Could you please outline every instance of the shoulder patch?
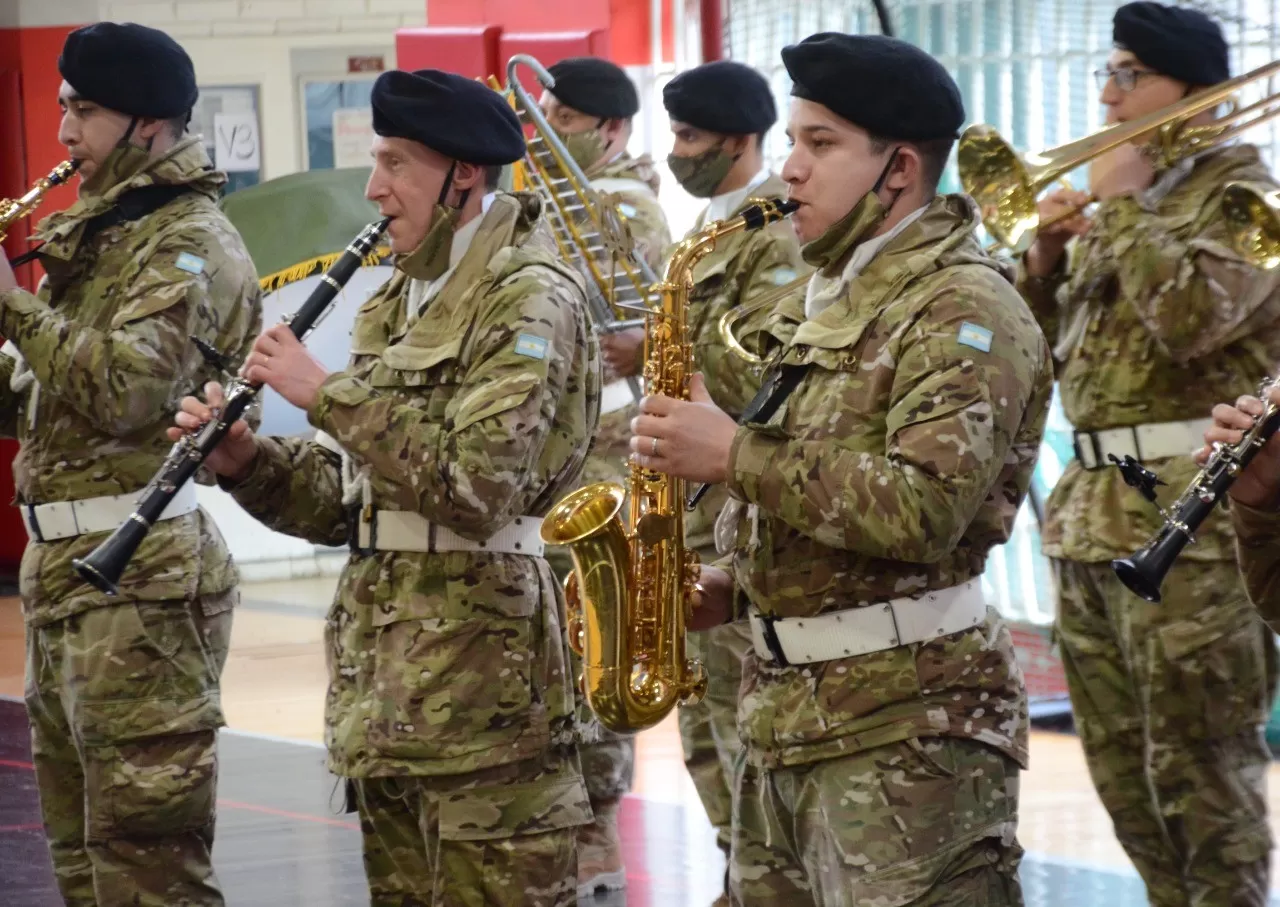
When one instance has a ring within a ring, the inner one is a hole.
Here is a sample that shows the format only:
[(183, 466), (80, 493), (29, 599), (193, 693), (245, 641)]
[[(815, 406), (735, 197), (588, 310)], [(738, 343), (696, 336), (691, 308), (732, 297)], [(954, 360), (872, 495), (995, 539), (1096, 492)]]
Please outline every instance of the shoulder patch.
[(795, 280), (797, 276), (796, 270), (789, 268), (783, 267), (775, 269), (772, 273), (772, 282), (778, 286), (782, 286)]
[(175, 263), (177, 268), (189, 273), (198, 275), (203, 272), (205, 265), (205, 260), (188, 252), (183, 252), (179, 254)]
[(990, 352), (993, 336), (992, 331), (984, 327), (965, 321), (960, 327), (957, 338), (958, 343), (986, 352)]
[(522, 333), (517, 337), (514, 350), (516, 354), (530, 358), (540, 360), (546, 358), (548, 339), (535, 335)]
[(637, 208), (629, 203), (621, 202), (617, 206), (617, 210), (626, 218), (634, 218), (637, 213)]

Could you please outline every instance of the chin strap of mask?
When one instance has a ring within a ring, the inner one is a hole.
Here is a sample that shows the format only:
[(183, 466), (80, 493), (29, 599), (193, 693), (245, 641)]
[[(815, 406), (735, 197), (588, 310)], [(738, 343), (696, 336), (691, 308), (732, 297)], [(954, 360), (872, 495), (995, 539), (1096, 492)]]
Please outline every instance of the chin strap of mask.
[(468, 188), (463, 190), (457, 206), (451, 206), (447, 204), (446, 200), (452, 184), (457, 162), (452, 161), (443, 183), (436, 203), (445, 207), (455, 207), (455, 211), (464, 208), (472, 189)]
[[(871, 191), (878, 195), (886, 180), (900, 150), (898, 146), (895, 146), (874, 185)], [(886, 216), (896, 204), (901, 194), (905, 190), (899, 189), (894, 194), (891, 201), (885, 208)]]

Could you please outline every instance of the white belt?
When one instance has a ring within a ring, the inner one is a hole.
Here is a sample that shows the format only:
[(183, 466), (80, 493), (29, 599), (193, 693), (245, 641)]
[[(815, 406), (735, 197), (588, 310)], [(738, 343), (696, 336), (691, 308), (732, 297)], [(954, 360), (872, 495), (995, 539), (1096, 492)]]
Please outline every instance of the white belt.
[(1141, 462), (1176, 456), (1187, 456), (1204, 446), (1203, 434), (1212, 424), (1212, 419), (1193, 420), (1147, 424), (1092, 432), (1075, 432), (1072, 437), (1076, 456), (1084, 468), (1090, 470), (1111, 465), (1110, 455), (1121, 461), (1127, 455)]
[[(18, 505), (29, 535), (32, 540), (47, 542), (86, 534), (113, 531), (130, 518), (141, 499), (143, 491), (135, 493), (37, 505)], [(162, 513), (157, 521), (172, 519), (195, 511), (199, 505), (194, 482), (187, 482), (178, 491)]]
[(919, 598), (899, 598), (886, 602), (803, 618), (771, 618), (752, 613), (750, 619), (754, 648), (759, 657), (783, 665), (806, 664), (861, 655), (925, 641), (970, 629), (980, 624), (986, 618), (987, 608), (979, 577), (960, 585), (928, 593)]
[(540, 535), (542, 518), (529, 516), (517, 517), (485, 541), (473, 541), (412, 511), (374, 510), (368, 520), (361, 515), (358, 520), (356, 549), (360, 551), (397, 551), (427, 553), (465, 551), (542, 556), (545, 547)]

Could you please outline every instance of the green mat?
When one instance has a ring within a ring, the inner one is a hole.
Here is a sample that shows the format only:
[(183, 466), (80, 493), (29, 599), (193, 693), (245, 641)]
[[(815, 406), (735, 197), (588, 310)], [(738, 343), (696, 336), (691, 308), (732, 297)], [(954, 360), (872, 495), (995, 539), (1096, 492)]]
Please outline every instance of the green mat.
[[(363, 196), (370, 168), (343, 168), (307, 171), (276, 178), (225, 196), (219, 204), (245, 241), (264, 289), (272, 289), (326, 269), (368, 223), (378, 220), (377, 207)], [(383, 248), (375, 258), (383, 258), (390, 252)]]

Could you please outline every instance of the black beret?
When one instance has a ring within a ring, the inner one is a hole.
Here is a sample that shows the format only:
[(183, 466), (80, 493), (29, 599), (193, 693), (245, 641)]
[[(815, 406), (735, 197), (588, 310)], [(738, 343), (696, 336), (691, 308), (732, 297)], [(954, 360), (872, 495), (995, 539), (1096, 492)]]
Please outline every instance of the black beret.
[(670, 117), (699, 129), (724, 135), (746, 135), (763, 133), (773, 126), (777, 119), (776, 105), (768, 82), (760, 73), (745, 64), (728, 59), (703, 64), (678, 74), (664, 86), (663, 103)]
[(526, 148), (523, 131), (516, 114), (502, 95), (476, 80), (438, 70), (425, 69), (412, 72), (393, 70), (382, 73), (374, 83), (371, 98), (373, 129), (380, 136), (416, 141), (454, 160), (485, 166), (510, 164), (522, 158)]
[(638, 93), (634, 84), (621, 67), (607, 60), (593, 57), (577, 57), (562, 60), (547, 68), (555, 83), (549, 90), (563, 104), (594, 117), (625, 119), (633, 116), (638, 112), (640, 105)]
[(823, 105), (842, 118), (878, 137), (908, 141), (924, 141), (956, 136), (965, 118), (963, 102), (956, 82), (935, 58), (906, 41), (882, 35), (829, 33), (818, 33), (782, 50), (782, 60), (793, 81), (792, 95)]
[(1131, 2), (1119, 8), (1113, 18), (1113, 41), (1117, 47), (1130, 51), (1145, 65), (1168, 77), (1193, 85), (1204, 86), (1217, 84), (1230, 78), (1227, 43), (1219, 25), (1202, 12), (1194, 9), (1173, 7), (1153, 2)]
[(189, 113), (194, 106), (198, 93), (193, 63), (187, 53), (173, 38), (161, 31), (133, 23), (98, 22), (69, 33), (57, 62), (59, 73), (80, 97), (109, 109), (132, 116), (169, 119)]

